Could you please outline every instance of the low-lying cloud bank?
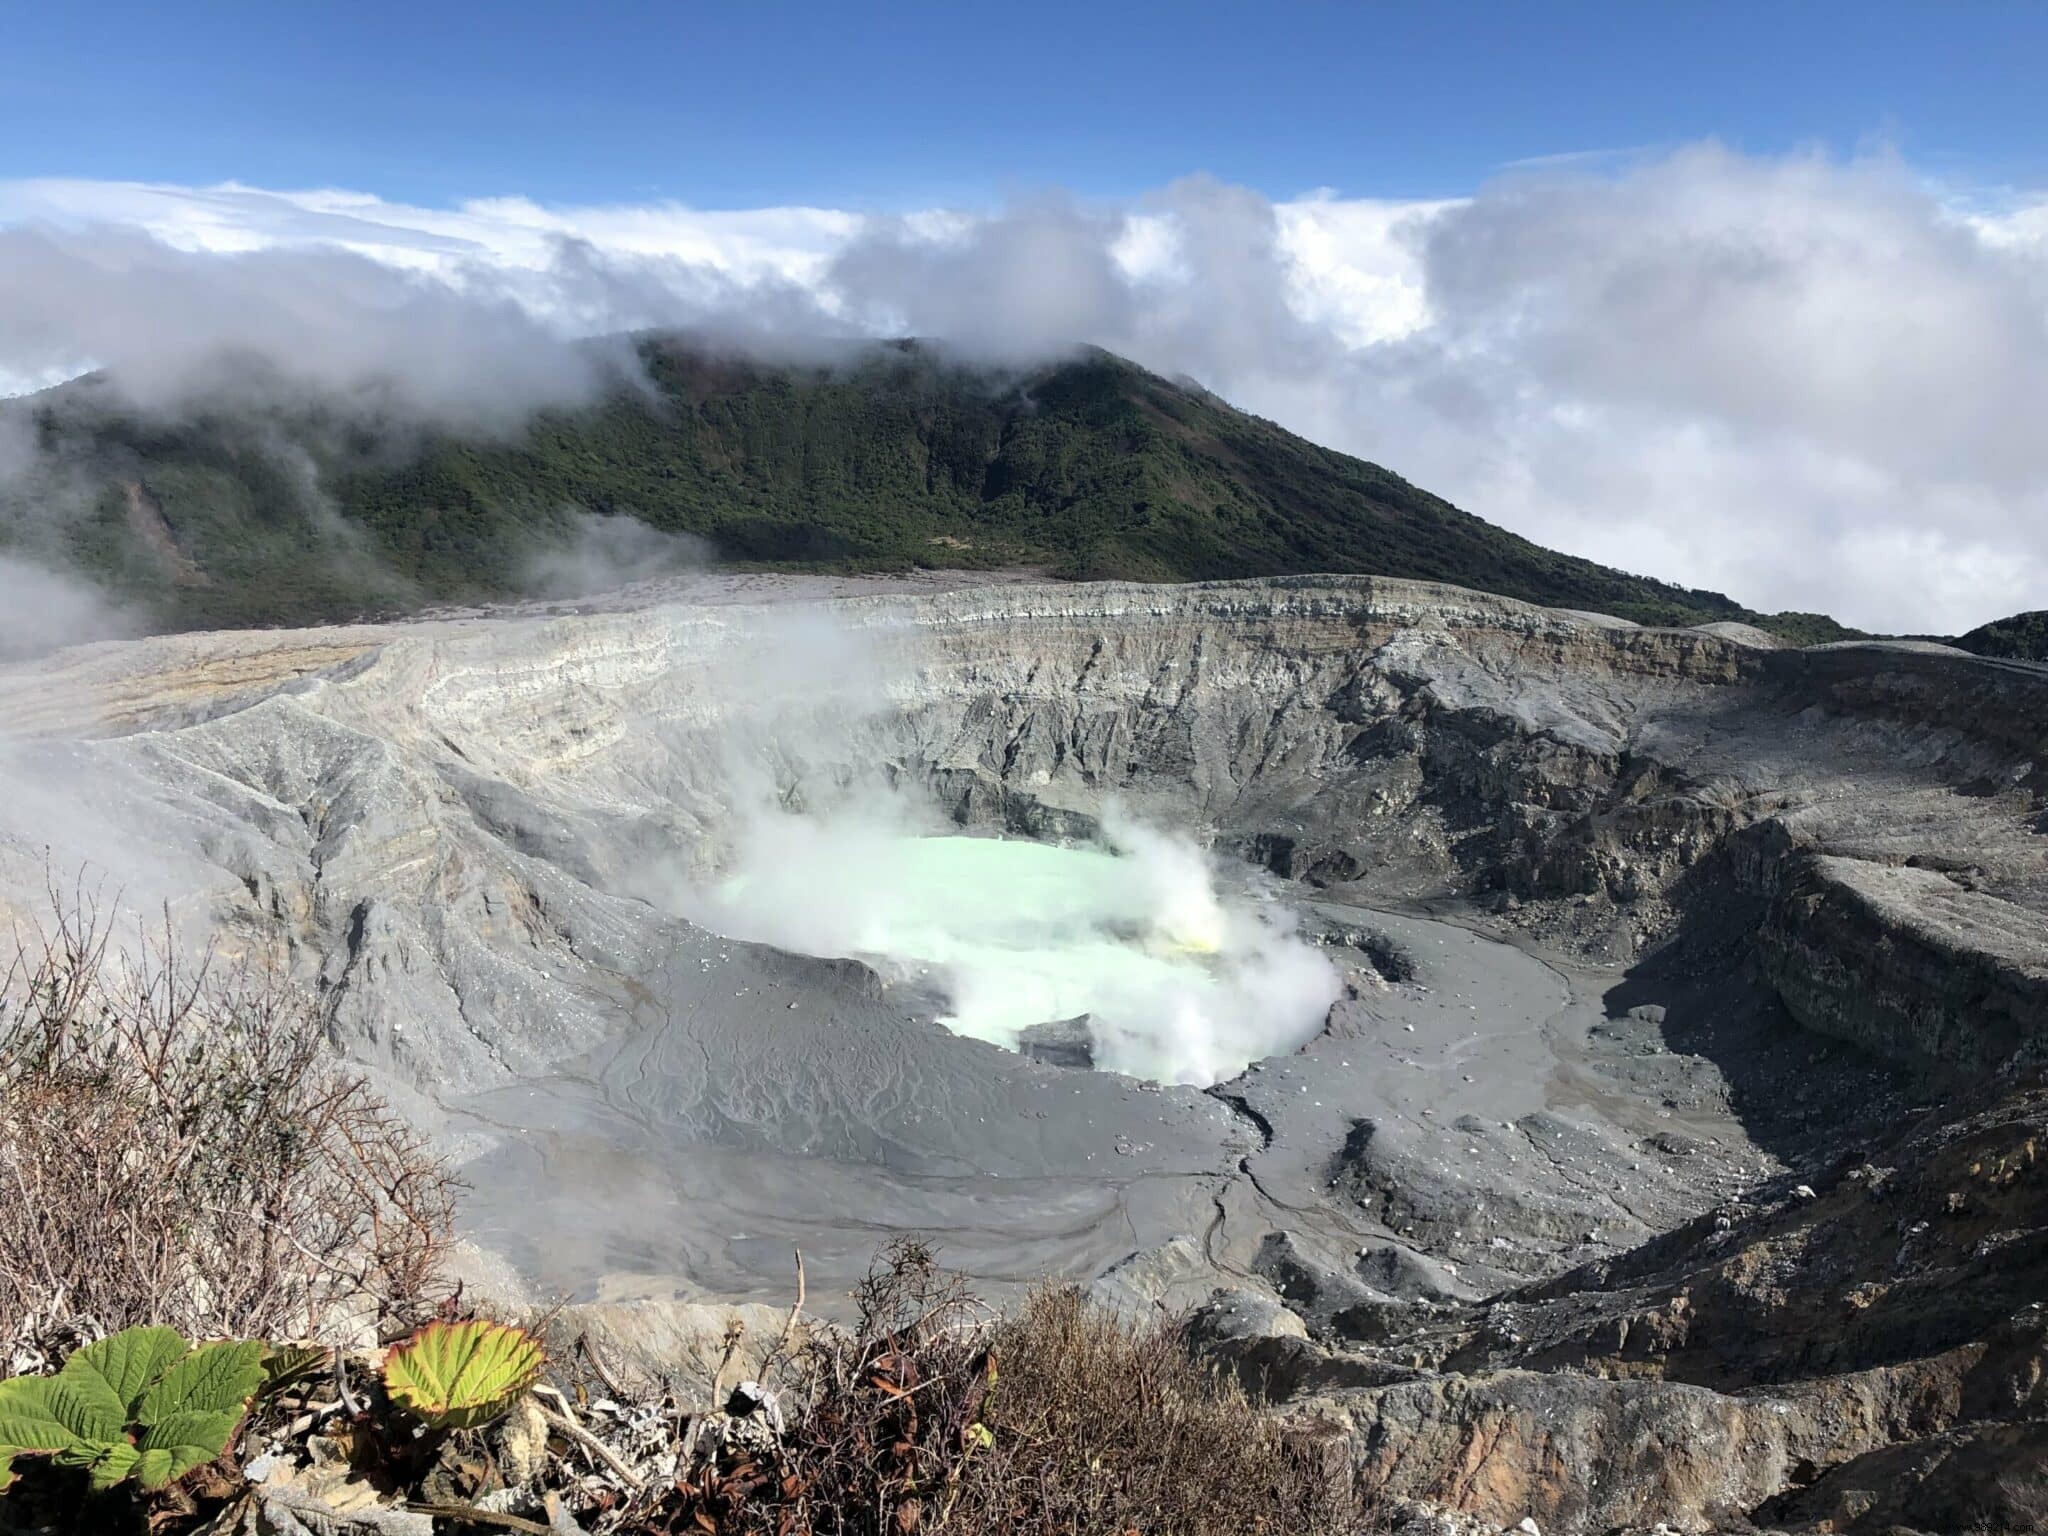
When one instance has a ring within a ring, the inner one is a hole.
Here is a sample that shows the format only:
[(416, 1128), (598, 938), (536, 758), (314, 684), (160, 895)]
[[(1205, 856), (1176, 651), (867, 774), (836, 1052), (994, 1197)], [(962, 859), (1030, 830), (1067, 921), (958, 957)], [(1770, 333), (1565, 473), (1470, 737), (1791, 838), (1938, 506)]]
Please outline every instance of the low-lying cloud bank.
[(220, 386), (222, 354), (258, 355), (292, 383), (489, 430), (590, 394), (622, 363), (579, 339), (647, 325), (686, 326), (734, 346), (789, 356), (847, 337), (909, 333), (942, 338), (971, 358), (1024, 363), (1085, 340), (1181, 375), (1321, 442), (1372, 458), (1531, 538), (1634, 570), (1725, 590), (1754, 606), (1822, 609), (1874, 629), (1947, 632), (2048, 600), (2048, 441), (2031, 419), (2048, 379), (2048, 205), (1964, 206), (1894, 159), (1752, 158), (1705, 144), (1598, 174), (1546, 171), (1506, 177), (1455, 203), (1395, 204), (1315, 196), (1284, 203), (1200, 177), (1114, 207), (1046, 195), (991, 213), (926, 212), (886, 219), (818, 209), (544, 208), (514, 199), (429, 211), (352, 194), (61, 182), (0, 183), (0, 380), (28, 386), (92, 364), (111, 368), (141, 400), (166, 408)]

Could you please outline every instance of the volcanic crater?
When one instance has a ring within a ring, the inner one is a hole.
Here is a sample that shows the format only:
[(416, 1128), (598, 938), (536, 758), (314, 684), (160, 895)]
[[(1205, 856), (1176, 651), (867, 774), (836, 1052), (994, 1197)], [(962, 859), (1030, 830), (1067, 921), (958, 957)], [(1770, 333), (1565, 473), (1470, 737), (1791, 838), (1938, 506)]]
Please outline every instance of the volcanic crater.
[(81, 648), (0, 672), (0, 713), (19, 780), (75, 785), (87, 812), (55, 822), (26, 794), (0, 815), (0, 882), (28, 910), (50, 864), (122, 858), (126, 894), (286, 963), (332, 1003), (336, 1041), (462, 1160), (478, 1273), (534, 1296), (649, 1308), (785, 1299), (796, 1247), (827, 1310), (889, 1234), (918, 1231), (994, 1294), (1056, 1274), (1126, 1308), (1194, 1308), (1195, 1337), (1277, 1406), (1334, 1416), (1372, 1489), (1575, 1530), (1664, 1517), (1858, 1518), (1941, 1486), (1932, 1469), (2039, 1432), (2048, 1235), (2040, 1070), (2048, 1053), (2048, 670), (1900, 643), (1785, 649), (1737, 625), (1660, 630), (1417, 582), (1307, 577), (1187, 585), (686, 583), (603, 602), (320, 630), (191, 634)]

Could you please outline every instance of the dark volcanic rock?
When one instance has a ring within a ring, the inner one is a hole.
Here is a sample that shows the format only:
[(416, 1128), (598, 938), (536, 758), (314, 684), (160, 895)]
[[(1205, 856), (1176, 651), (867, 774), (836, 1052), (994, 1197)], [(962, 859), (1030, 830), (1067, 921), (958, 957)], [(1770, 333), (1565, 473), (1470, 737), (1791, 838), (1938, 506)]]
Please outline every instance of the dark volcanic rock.
[(1019, 1032), (1019, 1048), (1022, 1054), (1050, 1065), (1074, 1069), (1088, 1069), (1094, 1066), (1094, 1042), (1088, 1015), (1083, 1014), (1074, 1018), (1032, 1025)]
[(2048, 1422), (1985, 1424), (1877, 1449), (1829, 1471), (1808, 1486), (1767, 1501), (1756, 1513), (1760, 1521), (1793, 1531), (1868, 1536), (1898, 1532), (1970, 1532), (1985, 1536), (2036, 1536), (2048, 1528)]

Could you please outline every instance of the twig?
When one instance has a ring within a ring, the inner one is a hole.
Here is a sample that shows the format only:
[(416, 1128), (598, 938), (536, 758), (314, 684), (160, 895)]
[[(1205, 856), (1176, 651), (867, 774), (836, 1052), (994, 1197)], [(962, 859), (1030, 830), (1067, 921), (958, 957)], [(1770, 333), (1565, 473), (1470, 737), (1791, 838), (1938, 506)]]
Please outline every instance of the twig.
[(581, 1426), (573, 1406), (564, 1392), (550, 1382), (538, 1382), (530, 1389), (534, 1396), (552, 1398), (556, 1404), (558, 1412), (572, 1423)]
[(764, 1372), (766, 1363), (779, 1357), (791, 1338), (798, 1321), (806, 1296), (806, 1282), (804, 1265), (800, 1249), (793, 1249), (795, 1259), (797, 1282), (795, 1299), (780, 1336), (764, 1360)]
[(467, 1504), (442, 1503), (434, 1504), (413, 1502), (405, 1506), (411, 1511), (439, 1519), (453, 1520), (461, 1524), (490, 1527), (539, 1536), (556, 1536), (552, 1527), (521, 1517), (486, 1510)]
[(629, 1395), (608, 1369), (592, 1342), (588, 1333), (584, 1332), (578, 1335), (576, 1349), (584, 1356), (611, 1396), (616, 1400), (625, 1401)]
[(614, 1451), (600, 1439), (566, 1417), (550, 1408), (537, 1405), (545, 1422), (600, 1458), (635, 1492), (645, 1491), (645, 1481)]
[(341, 1405), (352, 1419), (359, 1416), (362, 1410), (350, 1391), (346, 1377), (346, 1369), (342, 1353), (337, 1350), (334, 1355), (333, 1366), (333, 1377)]
[(291, 1421), (286, 1433), (288, 1438), (297, 1438), (343, 1407), (342, 1401), (318, 1404), (306, 1403), (302, 1412)]
[(726, 1401), (726, 1385), (729, 1372), (737, 1356), (745, 1335), (745, 1323), (736, 1318), (729, 1320), (723, 1342), (723, 1354), (711, 1381), (708, 1405), (695, 1415), (700, 1417), (721, 1411)]

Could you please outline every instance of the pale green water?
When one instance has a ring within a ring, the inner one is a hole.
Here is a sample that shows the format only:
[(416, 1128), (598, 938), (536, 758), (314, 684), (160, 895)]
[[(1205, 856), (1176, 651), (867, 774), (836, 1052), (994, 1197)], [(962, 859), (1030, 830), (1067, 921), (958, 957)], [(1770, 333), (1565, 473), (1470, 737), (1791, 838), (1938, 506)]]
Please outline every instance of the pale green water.
[(1091, 1015), (1099, 1066), (1163, 1080), (1208, 1083), (1233, 1074), (1254, 1058), (1295, 1048), (1318, 1029), (1338, 985), (1325, 957), (1292, 935), (1275, 911), (1219, 896), (1207, 858), (1185, 841), (1138, 830), (1124, 853), (960, 836), (916, 837), (790, 818), (773, 822), (751, 840), (741, 871), (714, 891), (700, 919), (723, 931), (811, 954), (874, 956), (941, 985), (952, 1005), (942, 1022), (957, 1032), (1015, 1048), (1019, 1031), (1035, 1023)]

